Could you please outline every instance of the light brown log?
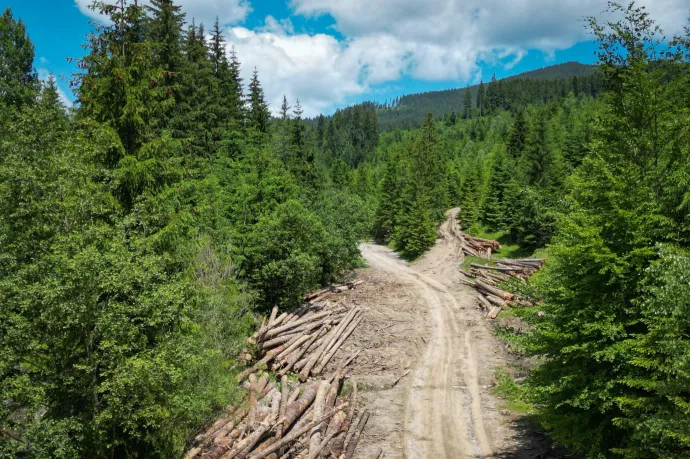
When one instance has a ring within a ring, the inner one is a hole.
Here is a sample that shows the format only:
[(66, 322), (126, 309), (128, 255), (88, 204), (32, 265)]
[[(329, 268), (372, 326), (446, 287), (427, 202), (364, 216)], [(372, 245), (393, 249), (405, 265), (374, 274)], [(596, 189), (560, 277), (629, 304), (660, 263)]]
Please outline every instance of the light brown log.
[(514, 295), (510, 293), (491, 285), (481, 280), (476, 280), (475, 282), (476, 286), (481, 288), (505, 300), (510, 300), (514, 299)]
[(192, 449), (185, 454), (184, 459), (193, 459), (200, 455), (202, 450), (201, 447), (197, 447)]
[(362, 432), (364, 429), (369, 418), (369, 412), (365, 412), (362, 417), (351, 441), (347, 444), (345, 454), (345, 459), (352, 459), (353, 455)]
[(327, 355), (322, 359), (319, 365), (315, 369), (315, 374), (320, 374), (331, 359), (342, 345), (353, 332), (359, 324), (360, 324), (364, 317), (364, 313), (362, 313), (355, 321), (351, 323), (349, 327), (343, 333), (340, 338), (337, 342), (331, 349)]
[(328, 433), (321, 443), (317, 446), (312, 449), (310, 444), (310, 450), (308, 455), (306, 459), (316, 459), (322, 451), (328, 444), (337, 433), (338, 432), (334, 432)]
[(272, 310), (271, 314), (268, 321), (268, 326), (271, 327), (273, 326), (273, 322), (274, 322), (277, 316), (278, 311), (278, 307), (276, 306), (274, 306)]
[(289, 346), (280, 353), (275, 356), (275, 359), (278, 360), (286, 356), (294, 351), (305, 343), (309, 341), (314, 337), (315, 339), (316, 334), (311, 335), (304, 335), (298, 338)]
[[(319, 387), (314, 403), (314, 418), (317, 419), (322, 417), (326, 407), (325, 403), (331, 384), (326, 381), (322, 381)], [(318, 448), (321, 442), (322, 436), (322, 425), (318, 424), (312, 429), (309, 438), (309, 455)], [(333, 406), (329, 407), (329, 411)]]
[(327, 335), (327, 339), (324, 340), (321, 346), (310, 355), (304, 365), (301, 369), (298, 378), (301, 382), (305, 382), (309, 376), (314, 366), (325, 350), (330, 341), (335, 335), (338, 329), (337, 328)]
[(349, 426), (343, 445), (342, 457), (345, 457), (349, 444), (350, 444), (362, 418), (361, 414), (357, 416), (354, 422), (349, 424)]
[(503, 282), (509, 281), (510, 280), (510, 276), (508, 275), (496, 272), (485, 272), (484, 274), (490, 278), (496, 281)]
[(488, 313), (487, 317), (490, 319), (495, 319), (502, 310), (502, 308), (498, 306), (496, 306)]
[(287, 406), (283, 425), (285, 431), (294, 423), (297, 418), (301, 416), (312, 403), (314, 400), (318, 391), (319, 384), (312, 384), (307, 387), (299, 398), (294, 402)]
[(478, 293), (477, 297), (481, 304), (483, 309), (491, 309), (491, 304), (484, 296), (481, 292), (478, 292)]
[(255, 391), (258, 393), (262, 393), (267, 386), (269, 380), (269, 376), (267, 373), (263, 373), (258, 382), (257, 383)]
[(344, 320), (338, 326), (333, 334), (333, 337), (324, 350), (324, 354), (329, 352), (333, 345), (334, 345), (337, 338), (346, 328), (354, 318), (358, 312), (360, 308), (355, 307), (347, 314)]
[(303, 356), (307, 351), (311, 344), (321, 335), (314, 333), (304, 347), (298, 350), (294, 356), (292, 356), (283, 369), (278, 373), (281, 377), (287, 374), (293, 367)]
[(291, 443), (302, 435), (311, 430), (314, 426), (323, 422), (329, 419), (348, 405), (345, 403), (340, 405), (319, 419), (315, 419), (311, 422), (285, 436), (270, 447), (260, 452), (256, 452), (251, 455), (249, 459), (263, 459), (272, 453), (284, 446)]
[(260, 423), (253, 433), (249, 435), (232, 448), (233, 449), (221, 457), (224, 459), (231, 459), (236, 457), (238, 459), (244, 459), (253, 448), (262, 436), (272, 428), (276, 423), (277, 415), (271, 414), (264, 422)]
[(327, 316), (332, 313), (329, 311), (325, 311), (320, 313), (314, 314), (304, 318), (290, 322), (286, 324), (279, 327), (268, 330), (265, 336), (269, 338), (276, 336), (285, 331), (290, 330), (299, 326), (300, 325), (320, 319)]
[(476, 263), (471, 263), (471, 267), (481, 270), (489, 270), (503, 272), (508, 272), (515, 271), (518, 269), (511, 267), (506, 267), (494, 266), (484, 265)]
[(495, 296), (487, 292), (481, 291), (479, 292), (484, 295), (484, 296), (492, 305), (502, 307), (507, 307), (507, 302), (502, 299)]
[(275, 347), (279, 345), (290, 341), (295, 337), (300, 335), (300, 333), (294, 333), (288, 334), (281, 335), (273, 339), (264, 342), (261, 345), (262, 350), (266, 351)]
[(195, 437), (195, 443), (203, 443), (207, 440), (215, 435), (217, 431), (223, 428), (227, 423), (231, 421), (232, 415), (235, 411), (232, 407), (228, 406), (222, 416), (217, 420), (214, 423), (211, 427), (204, 432), (200, 434)]

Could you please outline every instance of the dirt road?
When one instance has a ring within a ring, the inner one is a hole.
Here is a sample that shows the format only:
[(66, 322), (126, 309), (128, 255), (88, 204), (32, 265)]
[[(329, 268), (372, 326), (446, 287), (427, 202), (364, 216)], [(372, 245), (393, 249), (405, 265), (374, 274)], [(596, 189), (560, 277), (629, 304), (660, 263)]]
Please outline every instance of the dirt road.
[[(430, 312), (432, 334), (428, 337), (426, 350), (413, 371), (413, 376), (407, 397), (404, 421), (404, 455), (409, 458), (468, 458), (487, 457), (492, 455), (492, 443), (486, 427), (483, 415), (476, 346), (473, 337), (473, 323), (462, 318), (460, 300), (444, 284), (430, 275), (426, 275), (400, 261), (388, 249), (373, 245), (362, 245), (362, 253), (373, 269), (382, 271), (397, 278), (399, 282), (414, 290)], [(443, 260), (424, 260), (433, 262)]]
[(408, 264), (388, 248), (372, 244), (361, 244), (360, 250), (370, 266), (357, 274), (365, 282), (355, 290), (345, 293), (339, 300), (356, 304), (368, 310), (367, 318), (349, 340), (344, 353), (361, 352), (350, 378), (357, 382), (362, 407), (372, 414), (356, 454), (357, 459), (369, 459), (383, 452), (385, 458), (432, 459), (497, 459), (552, 458), (549, 441), (520, 416), (504, 410), (502, 403), (492, 394), (497, 369), (506, 368), (512, 360), (503, 343), (494, 336), (492, 324), (477, 306), (474, 290), (465, 285), (459, 268), (459, 242), (455, 236), (453, 210), (439, 230), (439, 238), (433, 248), (418, 261)]

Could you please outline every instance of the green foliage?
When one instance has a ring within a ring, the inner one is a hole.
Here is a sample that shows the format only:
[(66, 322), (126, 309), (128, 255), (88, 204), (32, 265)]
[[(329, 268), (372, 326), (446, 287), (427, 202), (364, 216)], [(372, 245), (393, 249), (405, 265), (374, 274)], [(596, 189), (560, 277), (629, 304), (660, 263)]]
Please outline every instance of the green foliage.
[(313, 135), (298, 113), (288, 123), (287, 156), (276, 147), (281, 139), (269, 131), (269, 114), (256, 73), (250, 85), (249, 107), (245, 110), (237, 56), (227, 57), (221, 29), (216, 22), (209, 44), (203, 26), (192, 25), (183, 34), (180, 8), (168, 0), (153, 0), (146, 8), (126, 1), (114, 6), (98, 2), (93, 7), (111, 19), (92, 33), (75, 82), (80, 105), (67, 115), (52, 80), (34, 88), (33, 50), (21, 24), (7, 12), (0, 23), (0, 40), (8, 62), (4, 69), (24, 69), (3, 74), (1, 93), (13, 96), (1, 102), (3, 135), (0, 141), (0, 408), (0, 456), (41, 458), (180, 458), (189, 440), (240, 393), (234, 377), (238, 357), (256, 321), (256, 313), (277, 305), (298, 306), (307, 290), (340, 279), (360, 263), (356, 242), (369, 232), (373, 203), (350, 190), (354, 177), (366, 192), (377, 179), (370, 171), (352, 171), (341, 161), (333, 173), (316, 162)]
[(15, 20), (10, 9), (8, 7), (0, 17), (0, 58), (0, 110), (5, 110), (11, 106), (19, 106), (30, 102), (35, 96), (38, 89), (38, 80), (33, 66), (34, 54), (34, 48), (26, 32), (26, 28), (21, 20)]
[(679, 119), (687, 120), (687, 99), (678, 96), (688, 77), (677, 70), (688, 65), (687, 39), (676, 40), (673, 48), (666, 48), (653, 22), (642, 8), (612, 4), (611, 9), (623, 19), (602, 25), (593, 19), (589, 22), (601, 45), (600, 58), (606, 105), (592, 131), (592, 142), (580, 152), (568, 146), (570, 167), (576, 167), (569, 181), (569, 203), (556, 222), (556, 232), (549, 250), (549, 263), (535, 278), (536, 295), (542, 299), (543, 318), (527, 316), (533, 327), (522, 341), (530, 355), (541, 357), (530, 375), (527, 393), (553, 437), (584, 457), (623, 457), (630, 458), (685, 457), (690, 453), (687, 422), (688, 412), (687, 380), (687, 295), (688, 247), (687, 220), (675, 179), (668, 179), (668, 170), (687, 162), (686, 136), (675, 128)]

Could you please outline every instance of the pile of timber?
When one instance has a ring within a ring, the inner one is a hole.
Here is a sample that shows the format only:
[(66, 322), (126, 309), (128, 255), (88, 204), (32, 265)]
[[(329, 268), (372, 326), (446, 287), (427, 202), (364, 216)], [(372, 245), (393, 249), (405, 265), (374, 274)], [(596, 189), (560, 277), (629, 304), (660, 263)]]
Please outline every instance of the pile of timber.
[(487, 317), (495, 319), (505, 307), (519, 305), (531, 305), (522, 301), (514, 294), (506, 291), (499, 287), (500, 283), (508, 281), (512, 278), (525, 279), (541, 268), (546, 260), (542, 259), (511, 259), (497, 260), (495, 266), (472, 263), (469, 275), (475, 278), (473, 286), (477, 290), (479, 303), (482, 308), (488, 311)]
[(490, 259), (493, 252), (500, 250), (501, 246), (498, 241), (479, 238), (471, 236), (463, 231), (462, 234), (462, 249), (465, 255)]
[(252, 373), (245, 385), (249, 392), (248, 400), (235, 408), (231, 407), (206, 431), (195, 438), (195, 446), (185, 455), (185, 459), (228, 459), (233, 458), (264, 459), (292, 458), (315, 459), (321, 457), (352, 458), (361, 434), (370, 414), (357, 412), (357, 387), (355, 381), (349, 396), (341, 395), (341, 383), (344, 377), (344, 366), (341, 366), (332, 376), (325, 380), (291, 384), (286, 376), (282, 377), (279, 385), (271, 382), (267, 373), (259, 377)]
[[(250, 340), (258, 346), (258, 358), (254, 365), (238, 375), (238, 381), (241, 381), (253, 372), (270, 369), (282, 377), (290, 372), (298, 373), (299, 381), (304, 382), (311, 376), (317, 376), (321, 373), (344, 343), (364, 318), (364, 310), (358, 307), (349, 308), (326, 301), (323, 305), (307, 304), (292, 313), (285, 313), (278, 315), (278, 308), (274, 307), (269, 319)], [(354, 359), (356, 355), (349, 358)]]

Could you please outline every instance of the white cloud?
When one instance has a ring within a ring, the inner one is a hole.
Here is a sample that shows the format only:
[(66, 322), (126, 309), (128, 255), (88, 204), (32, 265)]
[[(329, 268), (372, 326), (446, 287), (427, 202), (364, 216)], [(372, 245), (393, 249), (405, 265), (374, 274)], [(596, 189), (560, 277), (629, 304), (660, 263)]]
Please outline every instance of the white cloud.
[(283, 95), (287, 96), (291, 104), (299, 97), (306, 116), (314, 116), (334, 104), (343, 103), (347, 97), (363, 93), (367, 88), (357, 77), (361, 66), (347, 55), (348, 47), (329, 35), (290, 34), (275, 21), (267, 21), (267, 27), (261, 30), (254, 31), (241, 27), (235, 27), (226, 31), (228, 44), (235, 47), (242, 65), (242, 75), (246, 85), (255, 67), (259, 70), (259, 77), (272, 110), (276, 112), (280, 107)]
[(49, 61), (48, 59), (44, 57), (40, 57), (39, 60), (40, 63), (44, 65), (49, 63)]
[[(59, 84), (56, 78), (56, 84), (59, 98), (65, 107), (69, 107), (72, 106), (72, 103), (63, 90), (61, 89)], [(43, 82), (47, 82), (53, 74), (48, 70), (44, 68), (37, 69), (38, 78)]]
[[(387, 56), (395, 57), (385, 65), (392, 76), (396, 70), (414, 77), (429, 80), (464, 79), (478, 70), (477, 63), (484, 60), (494, 62), (498, 59), (509, 59), (509, 65), (514, 65), (524, 56), (527, 49), (539, 49), (548, 55), (557, 50), (566, 49), (588, 37), (582, 20), (588, 16), (600, 17), (607, 4), (606, 0), (431, 0), (422, 2), (415, 0), (290, 0), (295, 13), (307, 16), (332, 15), (336, 29), (347, 37), (350, 48), (366, 49), (368, 44), (385, 42), (390, 46), (380, 50)], [(645, 0), (637, 3), (645, 5), (652, 16), (670, 34), (681, 32), (690, 11), (688, 0)], [(380, 61), (379, 49), (370, 49), (362, 54), (363, 58)]]
[[(186, 18), (190, 24), (192, 19), (195, 19), (197, 24), (203, 23), (208, 27), (213, 24), (217, 15), (221, 24), (236, 24), (242, 22), (247, 16), (251, 10), (250, 4), (248, 0), (180, 0), (175, 3), (182, 6), (182, 11), (187, 14)], [(103, 17), (89, 8), (94, 0), (75, 0), (76, 5), (82, 13), (93, 19), (102, 21)], [(146, 0), (141, 3), (146, 4)], [(109, 2), (115, 3), (113, 0)]]

